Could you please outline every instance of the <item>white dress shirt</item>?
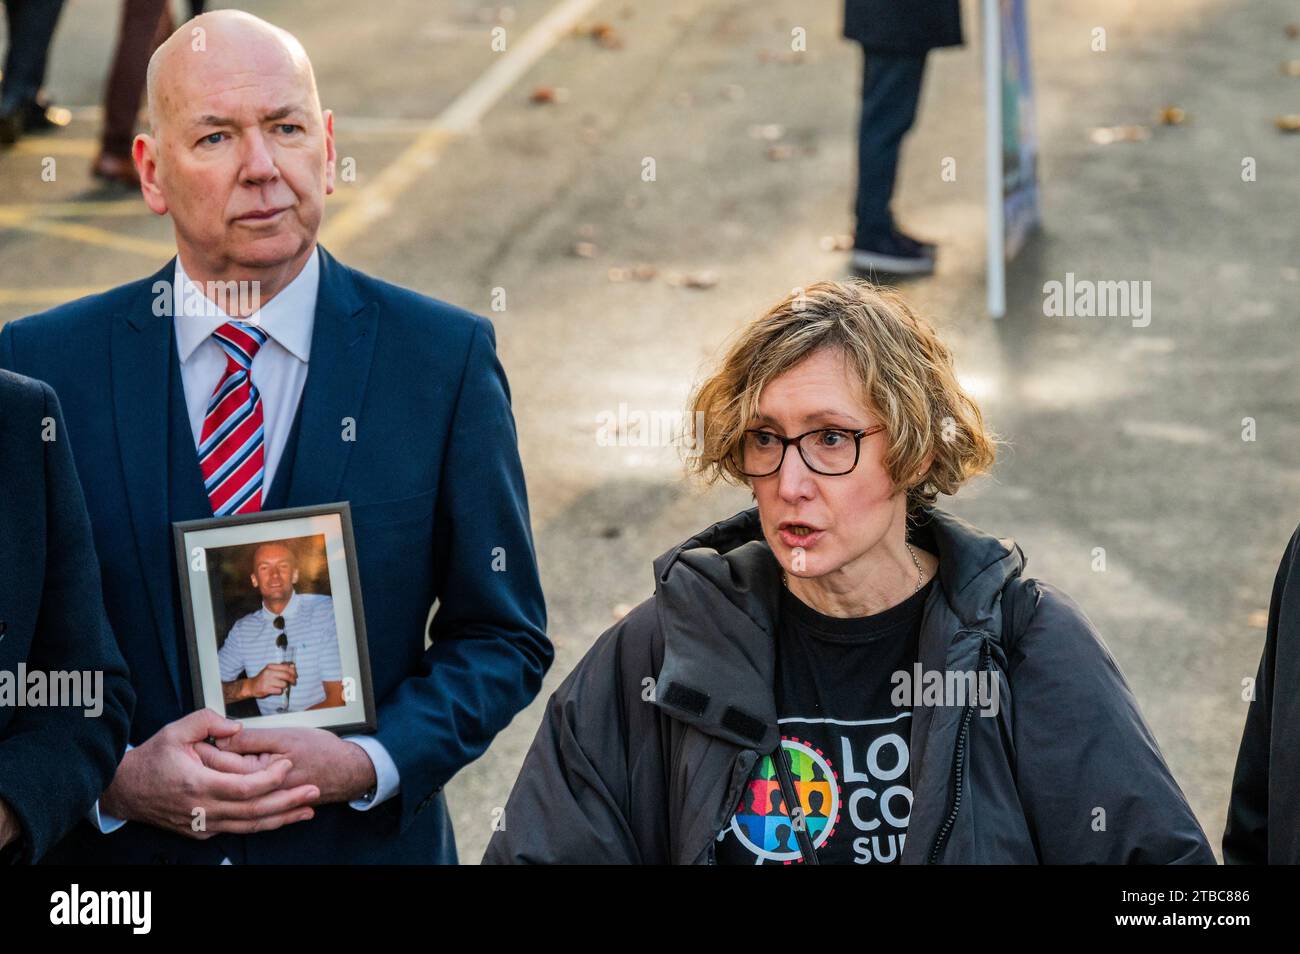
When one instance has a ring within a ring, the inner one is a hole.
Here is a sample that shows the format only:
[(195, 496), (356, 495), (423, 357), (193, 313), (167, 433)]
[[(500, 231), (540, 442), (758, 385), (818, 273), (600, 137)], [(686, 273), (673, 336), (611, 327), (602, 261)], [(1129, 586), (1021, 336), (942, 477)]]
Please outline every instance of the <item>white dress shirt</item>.
[[(290, 433), (306, 381), (320, 279), (319, 249), (311, 255), (297, 276), (248, 320), (256, 323), (270, 336), (255, 356), (251, 369), (252, 380), (261, 395), (265, 429), (263, 498), (270, 489)], [(231, 319), (189, 279), (177, 255), (173, 288), (173, 312), (183, 388), (197, 453), (208, 402), (225, 372), (226, 353), (210, 335)], [(398, 770), (386, 748), (373, 736), (357, 735), (343, 738), (362, 747), (374, 765), (377, 782), (373, 797), (348, 802), (356, 810), (368, 810), (395, 795), (401, 785)], [(126, 823), (101, 812), (97, 800), (87, 817), (106, 834)]]

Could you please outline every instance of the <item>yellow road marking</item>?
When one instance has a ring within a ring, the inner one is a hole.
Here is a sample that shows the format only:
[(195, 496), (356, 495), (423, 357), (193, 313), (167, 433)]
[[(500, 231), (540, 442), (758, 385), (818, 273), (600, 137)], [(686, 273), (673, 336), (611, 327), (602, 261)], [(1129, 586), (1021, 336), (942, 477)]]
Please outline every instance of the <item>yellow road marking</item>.
[(434, 165), (449, 142), (460, 136), (474, 132), (480, 120), (505, 94), (560, 38), (571, 34), (578, 21), (602, 0), (565, 0), (547, 13), (520, 38), (511, 42), (491, 66), (455, 98), (395, 160), (362, 189), (356, 201), (326, 222), (321, 232), (321, 243), (336, 252), (388, 213), (399, 194), (412, 184), (419, 175)]
[(89, 159), (96, 155), (99, 147), (98, 139), (76, 139), (50, 135), (37, 138), (26, 138), (21, 140), (10, 149), (13, 154), (29, 156), (77, 156)]
[(15, 304), (24, 305), (53, 306), (105, 291), (106, 287), (96, 286), (48, 288), (24, 288), (10, 289), (0, 288), (0, 305), (10, 305)]
[(161, 256), (164, 261), (175, 253), (174, 244), (120, 235), (98, 228), (77, 223), (66, 223), (17, 214), (0, 209), (0, 228), (11, 228), (83, 242), (87, 244), (119, 251), (131, 252), (157, 259)]
[(138, 195), (128, 198), (98, 201), (61, 201), (46, 203), (24, 203), (0, 204), (0, 214), (45, 218), (120, 217), (138, 216), (152, 213)]

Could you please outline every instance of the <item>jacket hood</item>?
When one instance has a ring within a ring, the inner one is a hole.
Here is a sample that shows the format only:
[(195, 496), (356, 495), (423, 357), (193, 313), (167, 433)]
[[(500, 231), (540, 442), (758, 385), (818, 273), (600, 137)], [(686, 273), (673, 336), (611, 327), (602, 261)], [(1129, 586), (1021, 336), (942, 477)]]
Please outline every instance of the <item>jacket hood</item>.
[[(781, 587), (781, 568), (763, 536), (756, 507), (710, 526), (660, 556), (654, 563), (656, 578), (655, 602), (665, 643), (655, 702), (672, 716), (720, 738), (761, 751), (771, 751), (779, 740), (774, 694), (775, 631)], [(997, 538), (938, 508), (923, 508), (909, 517), (908, 540), (938, 556), (938, 586), (929, 600), (944, 599), (963, 629), (993, 631), (1000, 620), (999, 600), (1005, 583), (1021, 573), (1027, 561), (1015, 541)]]

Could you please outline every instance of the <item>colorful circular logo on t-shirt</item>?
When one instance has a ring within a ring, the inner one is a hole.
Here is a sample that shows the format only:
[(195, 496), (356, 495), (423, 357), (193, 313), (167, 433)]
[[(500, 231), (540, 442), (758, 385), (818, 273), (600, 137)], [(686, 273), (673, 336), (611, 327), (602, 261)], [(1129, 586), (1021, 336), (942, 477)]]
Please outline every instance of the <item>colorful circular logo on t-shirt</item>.
[(771, 756), (765, 756), (746, 784), (730, 827), (743, 845), (762, 859), (790, 863), (803, 860), (797, 839), (796, 820), (800, 818), (816, 850), (832, 835), (839, 820), (840, 784), (830, 762), (821, 751), (800, 740), (783, 737), (780, 751), (788, 762), (798, 804), (794, 812), (786, 803)]

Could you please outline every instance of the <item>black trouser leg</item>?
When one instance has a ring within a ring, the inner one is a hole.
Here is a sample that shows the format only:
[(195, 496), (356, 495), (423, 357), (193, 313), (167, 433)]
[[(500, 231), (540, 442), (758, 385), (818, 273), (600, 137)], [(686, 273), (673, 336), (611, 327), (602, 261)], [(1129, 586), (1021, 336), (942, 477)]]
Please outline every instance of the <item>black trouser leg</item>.
[(855, 245), (869, 248), (874, 240), (889, 233), (894, 227), (890, 206), (894, 187), (901, 141), (915, 120), (924, 71), (925, 55), (904, 55), (865, 53), (859, 140)]

